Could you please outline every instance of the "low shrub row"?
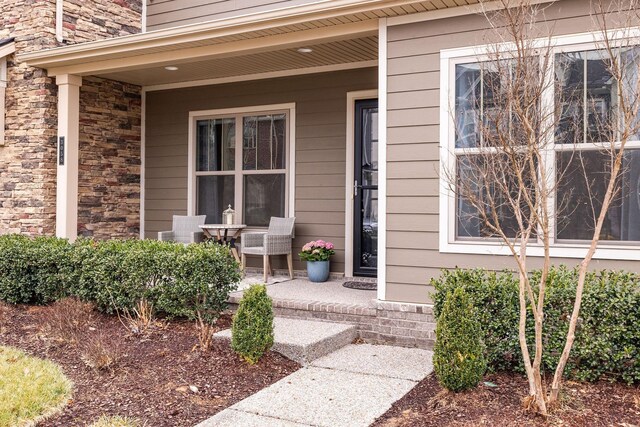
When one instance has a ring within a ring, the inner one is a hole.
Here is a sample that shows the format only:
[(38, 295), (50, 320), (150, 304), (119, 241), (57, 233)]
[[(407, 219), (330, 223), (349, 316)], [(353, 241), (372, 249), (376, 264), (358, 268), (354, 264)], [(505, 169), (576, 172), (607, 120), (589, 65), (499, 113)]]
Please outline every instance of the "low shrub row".
[(69, 296), (92, 302), (102, 311), (109, 313), (120, 311), (128, 312), (134, 310), (141, 299), (150, 302), (157, 312), (173, 317), (200, 318), (207, 322), (213, 322), (225, 307), (229, 294), (240, 279), (238, 266), (227, 247), (215, 244), (186, 245), (152, 240), (117, 240), (99, 241), (80, 239), (71, 245), (66, 240), (49, 237), (31, 238), (19, 235), (0, 236), (0, 301), (16, 304), (44, 304)]
[[(628, 383), (640, 383), (640, 275), (624, 272), (601, 271), (588, 273), (575, 341), (566, 371), (568, 378), (593, 381), (600, 379), (622, 380)], [(483, 341), (486, 347), (485, 354), (489, 369), (523, 371), (518, 335), (519, 306), (518, 301), (518, 278), (510, 272), (492, 272), (481, 269), (463, 270), (443, 271), (443, 275), (430, 281), (436, 290), (434, 297), (434, 311), (438, 317), (456, 289), (462, 289), (469, 297), (479, 322)], [(577, 270), (560, 267), (551, 270), (548, 279), (544, 310), (544, 349), (543, 366), (548, 372), (554, 369), (564, 346), (577, 283)], [(527, 323), (527, 338), (531, 344), (534, 339), (534, 326), (530, 311)], [(532, 277), (534, 284), (541, 272), (533, 272)]]

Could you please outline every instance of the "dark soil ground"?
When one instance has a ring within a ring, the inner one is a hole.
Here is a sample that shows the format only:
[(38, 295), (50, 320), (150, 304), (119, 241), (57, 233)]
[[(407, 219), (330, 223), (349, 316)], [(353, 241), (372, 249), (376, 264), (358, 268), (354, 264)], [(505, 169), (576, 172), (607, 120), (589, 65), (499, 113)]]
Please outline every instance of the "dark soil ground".
[[(116, 362), (107, 368), (97, 369), (89, 367), (82, 357), (86, 343), (60, 339), (51, 324), (52, 307), (32, 307), (0, 305), (0, 344), (17, 347), (31, 354), (57, 362), (74, 384), (73, 398), (62, 413), (39, 425), (46, 426), (86, 426), (104, 414), (132, 417), (149, 426), (192, 426), (299, 369), (299, 365), (275, 353), (268, 353), (258, 364), (251, 366), (244, 362), (226, 345), (216, 344), (208, 351), (202, 352), (197, 348), (198, 338), (194, 324), (189, 322), (157, 323), (141, 334), (133, 334), (119, 321), (118, 317), (92, 313), (90, 325), (85, 325), (89, 332), (79, 341), (96, 340), (106, 349), (106, 353), (117, 358)], [(229, 327), (230, 319), (227, 315), (218, 321), (218, 329)]]
[(484, 380), (494, 383), (498, 387), (489, 387), (483, 384), (473, 390), (459, 393), (450, 393), (443, 390), (438, 383), (436, 377), (432, 374), (421, 382), (402, 399), (395, 403), (389, 411), (377, 420), (374, 425), (380, 427), (399, 427), (418, 426), (422, 427), (449, 426), (521, 426), (525, 427), (554, 426), (590, 426), (608, 426), (627, 427), (640, 426), (640, 388), (603, 382), (591, 384), (587, 383), (566, 382), (560, 405), (547, 419), (533, 415), (522, 408), (521, 399), (527, 392), (527, 380), (522, 376), (511, 374), (502, 374), (488, 375)]

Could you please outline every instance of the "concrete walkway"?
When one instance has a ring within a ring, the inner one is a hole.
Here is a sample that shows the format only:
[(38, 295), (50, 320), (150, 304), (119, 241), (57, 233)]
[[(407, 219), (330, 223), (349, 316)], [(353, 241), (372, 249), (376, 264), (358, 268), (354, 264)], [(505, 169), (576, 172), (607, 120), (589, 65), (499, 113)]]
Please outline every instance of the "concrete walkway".
[(312, 362), (307, 366), (253, 395), (226, 409), (202, 423), (197, 427), (271, 427), (298, 427), (302, 426), (327, 427), (363, 427), (368, 426), (389, 409), (394, 402), (401, 398), (432, 371), (432, 352), (419, 349), (364, 344), (360, 345), (349, 345)]

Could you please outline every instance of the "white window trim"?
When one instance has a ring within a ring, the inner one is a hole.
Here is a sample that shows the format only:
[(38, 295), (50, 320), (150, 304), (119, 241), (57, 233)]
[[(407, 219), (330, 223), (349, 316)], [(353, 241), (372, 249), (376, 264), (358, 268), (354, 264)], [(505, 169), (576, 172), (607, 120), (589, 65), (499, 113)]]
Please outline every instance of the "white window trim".
[[(212, 118), (221, 118), (236, 117), (236, 171), (230, 171), (208, 172), (207, 175), (239, 175), (257, 173), (284, 173), (286, 185), (285, 210), (285, 216), (292, 218), (295, 214), (295, 151), (296, 103), (284, 103), (280, 104), (265, 105), (222, 109), (193, 111), (189, 111), (188, 152), (188, 196), (187, 211), (188, 215), (195, 215), (197, 210), (195, 153), (196, 149), (196, 126), (197, 120)], [(285, 169), (258, 171), (241, 171), (241, 160), (242, 144), (238, 147), (237, 141), (242, 138), (242, 121), (237, 120), (242, 116), (257, 114), (274, 114), (276, 113), (286, 113), (288, 126), (287, 130), (286, 159)], [(243, 209), (242, 190), (243, 180), (235, 179), (235, 186), (234, 197), (235, 203), (234, 208), (239, 222), (244, 222)]]
[[(455, 195), (446, 179), (448, 171), (454, 170), (456, 157), (453, 153), (454, 147), (455, 124), (450, 109), (454, 102), (455, 90), (455, 64), (477, 62), (488, 59), (488, 52), (496, 46), (484, 45), (478, 46), (440, 50), (440, 153), (439, 242), (439, 251), (445, 253), (492, 255), (512, 255), (509, 247), (497, 239), (468, 241), (455, 238), (456, 204)], [(602, 33), (582, 33), (555, 37), (548, 40), (554, 48), (554, 52), (588, 50), (602, 48), (599, 44), (603, 39)], [(613, 243), (601, 241), (594, 256), (595, 259), (611, 260), (640, 260), (640, 246), (632, 243)], [(583, 243), (563, 242), (551, 243), (550, 256), (556, 258), (583, 258), (588, 250), (588, 242)], [(628, 31), (613, 30), (608, 33), (613, 39), (636, 38), (640, 37), (640, 28), (633, 28)], [(527, 254), (536, 257), (544, 256), (544, 248), (537, 244), (530, 244), (527, 249)], [(627, 148), (640, 148), (640, 140), (627, 143)], [(505, 43), (499, 47), (508, 51), (513, 44)], [(535, 42), (544, 44), (547, 40), (536, 40)], [(549, 99), (553, 99), (553, 94), (549, 93)]]

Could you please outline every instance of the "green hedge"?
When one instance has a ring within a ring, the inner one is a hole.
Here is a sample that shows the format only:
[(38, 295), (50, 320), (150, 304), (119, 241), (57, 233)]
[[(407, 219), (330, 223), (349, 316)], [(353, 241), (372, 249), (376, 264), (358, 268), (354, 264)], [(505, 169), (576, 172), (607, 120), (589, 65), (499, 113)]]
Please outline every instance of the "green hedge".
[(207, 321), (212, 322), (226, 306), (228, 296), (240, 279), (239, 268), (227, 247), (211, 243), (186, 245), (152, 240), (115, 240), (99, 241), (80, 239), (72, 245), (63, 239), (51, 238), (32, 238), (16, 235), (0, 236), (0, 300), (11, 303), (44, 304), (68, 296), (75, 296), (85, 301), (93, 302), (101, 310), (109, 313), (133, 309), (140, 300), (144, 298), (151, 302), (157, 311), (166, 315), (194, 319), (199, 313)]
[(0, 300), (10, 303), (45, 304), (64, 296), (70, 257), (71, 247), (65, 240), (49, 237), (39, 237), (34, 239), (19, 235), (1, 235), (0, 240)]
[[(622, 380), (628, 383), (640, 383), (640, 275), (624, 272), (600, 271), (587, 274), (579, 322), (576, 332), (576, 338), (566, 370), (567, 376), (574, 379), (594, 381), (600, 379)], [(448, 294), (461, 287), (469, 296), (476, 310), (486, 348), (486, 358), (490, 369), (523, 371), (518, 335), (518, 278), (510, 272), (491, 272), (481, 269), (465, 270), (458, 269), (444, 272), (442, 276), (431, 281), (436, 290), (434, 297), (434, 310), (437, 317), (441, 312)], [(577, 281), (577, 270), (560, 267), (551, 270), (548, 280), (545, 304), (543, 369), (552, 372), (563, 349)], [(527, 338), (531, 344), (534, 338), (533, 319), (529, 311), (527, 326)], [(532, 273), (533, 283), (539, 277), (540, 271)]]

